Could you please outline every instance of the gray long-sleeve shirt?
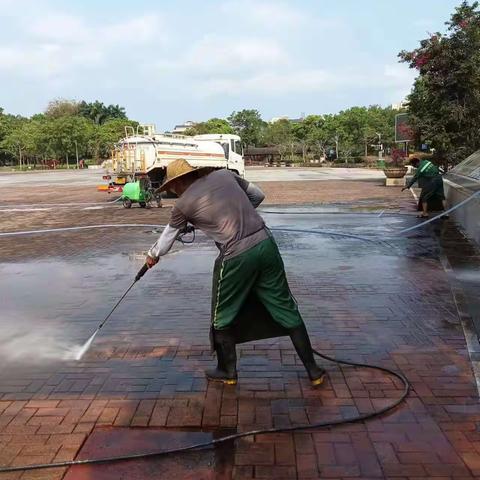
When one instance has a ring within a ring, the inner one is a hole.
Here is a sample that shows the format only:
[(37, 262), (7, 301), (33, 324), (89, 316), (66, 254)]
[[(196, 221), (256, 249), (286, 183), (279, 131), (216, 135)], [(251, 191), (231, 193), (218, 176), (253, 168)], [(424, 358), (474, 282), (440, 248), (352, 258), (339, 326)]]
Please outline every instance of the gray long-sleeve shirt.
[(197, 180), (183, 193), (174, 206), (168, 226), (154, 246), (149, 251), (149, 256), (156, 257), (166, 254), (171, 247), (180, 230), (190, 223), (214, 240), (222, 252), (225, 258), (230, 258), (252, 247), (268, 237), (263, 218), (254, 210), (264, 200), (264, 194), (258, 187), (227, 170), (219, 170)]

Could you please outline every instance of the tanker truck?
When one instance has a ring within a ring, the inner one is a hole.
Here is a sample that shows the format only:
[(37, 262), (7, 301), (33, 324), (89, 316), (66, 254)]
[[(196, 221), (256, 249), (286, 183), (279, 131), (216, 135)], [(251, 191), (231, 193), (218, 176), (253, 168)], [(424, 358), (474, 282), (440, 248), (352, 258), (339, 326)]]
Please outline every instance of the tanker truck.
[[(154, 192), (161, 184), (165, 176), (167, 165), (172, 161), (178, 159), (186, 159), (193, 167), (210, 167), (214, 169), (226, 168), (233, 171), (243, 177), (245, 173), (242, 144), (239, 136), (230, 134), (212, 134), (189, 136), (170, 134), (156, 134), (154, 125), (139, 125), (135, 131), (132, 127), (125, 127), (125, 136), (114, 147), (111, 158), (107, 164), (107, 171), (103, 178), (108, 181), (108, 185), (100, 186), (100, 190), (123, 192), (130, 189), (139, 192)], [(148, 199), (142, 198), (136, 200), (142, 206), (146, 206)], [(126, 207), (131, 206), (131, 202), (123, 202)], [(131, 183), (136, 183), (135, 189), (132, 185), (126, 186)]]

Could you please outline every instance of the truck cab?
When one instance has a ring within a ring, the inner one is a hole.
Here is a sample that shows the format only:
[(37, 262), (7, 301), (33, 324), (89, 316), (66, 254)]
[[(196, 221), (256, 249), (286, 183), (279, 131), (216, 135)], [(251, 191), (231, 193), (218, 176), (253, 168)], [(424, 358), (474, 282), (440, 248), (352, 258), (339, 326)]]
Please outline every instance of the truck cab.
[(238, 135), (230, 134), (203, 134), (201, 135), (197, 135), (193, 137), (194, 140), (200, 142), (204, 141), (215, 142), (221, 145), (225, 153), (225, 156), (227, 160), (227, 168), (235, 172), (244, 178), (245, 172), (245, 168), (243, 156), (243, 148), (241, 139)]

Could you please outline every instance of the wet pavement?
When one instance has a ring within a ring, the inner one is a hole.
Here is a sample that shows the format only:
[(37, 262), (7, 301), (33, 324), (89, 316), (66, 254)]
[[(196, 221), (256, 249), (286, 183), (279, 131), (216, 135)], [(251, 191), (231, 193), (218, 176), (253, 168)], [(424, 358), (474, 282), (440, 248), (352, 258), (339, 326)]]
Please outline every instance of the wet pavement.
[[(225, 429), (243, 431), (265, 427), (302, 425), (333, 418), (344, 418), (380, 407), (400, 395), (402, 387), (396, 380), (375, 372), (326, 364), (329, 378), (324, 387), (313, 391), (288, 339), (272, 339), (239, 346), (239, 386), (227, 387), (206, 383), (202, 371), (214, 363), (208, 341), (211, 273), (216, 250), (201, 233), (193, 245), (178, 246), (139, 282), (111, 318), (81, 362), (74, 361), (70, 353), (83, 343), (132, 281), (148, 249), (158, 235), (145, 228), (0, 238), (0, 289), (1, 301), (0, 358), (4, 367), (0, 373), (0, 463), (4, 465), (45, 462), (76, 457), (85, 441), (87, 450), (79, 455), (94, 455), (94, 437), (102, 438), (101, 428), (151, 427), (165, 433), (186, 430), (188, 439)], [(401, 238), (395, 233), (418, 222), (409, 212), (364, 209), (351, 212), (344, 206), (335, 209), (293, 209), (286, 214), (264, 213), (283, 254), (290, 283), (316, 348), (332, 356), (385, 365), (404, 372), (414, 387), (406, 403), (394, 413), (370, 422), (331, 430), (258, 436), (236, 442), (228, 461), (231, 469), (211, 478), (475, 478), (480, 475), (480, 406), (465, 334), (474, 348), (475, 344), (468, 330), (473, 310), (457, 308), (461, 286), (453, 285), (445, 259), (466, 250), (455, 237), (453, 224), (445, 222)], [(177, 457), (164, 467), (181, 477), (191, 467), (192, 458)], [(63, 470), (24, 474), (21, 478), (62, 478)], [(211, 452), (206, 452), (201, 465), (217, 462)], [(97, 478), (93, 469), (87, 477), (73, 476), (73, 469), (66, 478)], [(13, 255), (15, 249), (29, 254)], [(313, 228), (317, 233), (299, 232)]]
[[(228, 444), (218, 448), (210, 448), (199, 451), (183, 452), (180, 462), (177, 455), (148, 458), (140, 460), (119, 462), (100, 465), (84, 465), (71, 468), (65, 477), (65, 480), (83, 480), (90, 479), (101, 480), (140, 479), (159, 480), (175, 478), (186, 480), (213, 480), (231, 478), (233, 467), (233, 444)], [(148, 454), (164, 450), (187, 447), (193, 443), (197, 444), (211, 441), (221, 435), (229, 435), (229, 431), (211, 433), (207, 432), (169, 429), (169, 430), (137, 428), (121, 428), (103, 427), (95, 430), (84, 444), (78, 456), (79, 460), (102, 457), (136, 454), (140, 451)]]

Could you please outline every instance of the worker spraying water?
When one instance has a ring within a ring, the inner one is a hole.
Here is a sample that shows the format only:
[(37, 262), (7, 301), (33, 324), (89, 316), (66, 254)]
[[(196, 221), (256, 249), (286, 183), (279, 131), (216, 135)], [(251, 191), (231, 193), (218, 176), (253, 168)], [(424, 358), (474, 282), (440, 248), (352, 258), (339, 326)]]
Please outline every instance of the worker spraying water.
[(226, 169), (214, 171), (204, 168), (194, 168), (187, 161), (179, 159), (168, 165), (166, 179), (161, 187), (162, 191), (173, 191), (179, 198), (172, 211), (170, 220), (157, 242), (151, 247), (146, 258), (146, 265), (150, 268), (156, 264), (160, 257), (168, 253), (177, 238), (189, 223), (214, 240), (220, 252), (215, 262), (213, 278), (211, 322), (211, 345), (217, 356), (217, 367), (205, 373), (209, 380), (232, 384), (237, 384), (236, 353), (236, 344), (257, 339), (288, 335), (305, 367), (312, 385), (317, 386), (323, 382), (326, 372), (316, 364), (308, 334), (296, 302), (290, 291), (284, 269), (284, 265), (275, 241), (260, 215), (255, 210), (264, 199), (264, 194), (258, 187)]

